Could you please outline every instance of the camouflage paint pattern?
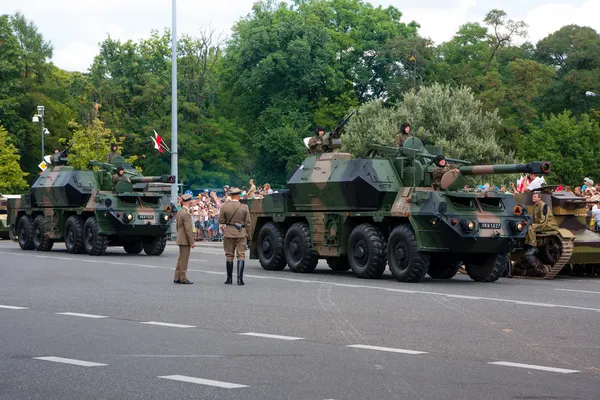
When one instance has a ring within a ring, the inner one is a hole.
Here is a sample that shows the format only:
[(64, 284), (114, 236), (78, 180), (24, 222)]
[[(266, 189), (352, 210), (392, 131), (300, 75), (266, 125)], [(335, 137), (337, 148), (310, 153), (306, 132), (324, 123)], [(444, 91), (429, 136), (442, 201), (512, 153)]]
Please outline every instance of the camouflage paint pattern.
[(9, 229), (7, 221), (7, 207), (8, 199), (3, 196), (0, 195), (0, 239), (8, 239), (9, 237)]
[[(25, 216), (34, 219), (41, 214), (45, 219), (44, 236), (55, 241), (64, 241), (66, 221), (70, 216), (77, 215), (85, 219), (94, 216), (98, 224), (98, 234), (109, 237), (109, 245), (119, 245), (140, 239), (146, 241), (165, 236), (169, 227), (174, 220), (175, 207), (170, 201), (170, 185), (175, 180), (173, 176), (145, 177), (119, 156), (113, 158), (110, 164), (92, 161), (87, 170), (77, 170), (63, 162), (50, 165), (33, 184), (29, 193), (18, 199), (10, 199), (8, 205), (8, 224), (13, 238), (18, 237), (19, 220)], [(117, 166), (123, 166), (131, 182), (122, 181), (113, 186), (112, 176), (117, 170)]]
[[(433, 185), (438, 167), (434, 162), (441, 149), (434, 148), (431, 152), (413, 137), (407, 141), (408, 148), (373, 146), (364, 158), (353, 158), (347, 153), (328, 153), (308, 156), (287, 181), (287, 191), (266, 196), (262, 199), (249, 201), (252, 223), (250, 257), (258, 259), (258, 235), (264, 224), (271, 221), (287, 227), (298, 221), (306, 222), (310, 228), (312, 249), (318, 253), (319, 258), (343, 257), (348, 254), (348, 237), (357, 225), (367, 222), (377, 226), (386, 238), (399, 224), (410, 224), (415, 233), (419, 250), (423, 252), (450, 254), (465, 262), (479, 263), (485, 258), (498, 253), (509, 253), (522, 245), (531, 217), (515, 212), (516, 203), (512, 195), (498, 192), (476, 192), (460, 190), (435, 190)], [(542, 164), (549, 168), (549, 162), (511, 165), (471, 167), (464, 170), (465, 174), (515, 173), (527, 170), (542, 173)], [(442, 179), (446, 188), (454, 185), (462, 176), (462, 167), (457, 171), (447, 171)], [(466, 161), (446, 159), (456, 163), (467, 163)], [(473, 229), (468, 229), (469, 222), (473, 222)]]

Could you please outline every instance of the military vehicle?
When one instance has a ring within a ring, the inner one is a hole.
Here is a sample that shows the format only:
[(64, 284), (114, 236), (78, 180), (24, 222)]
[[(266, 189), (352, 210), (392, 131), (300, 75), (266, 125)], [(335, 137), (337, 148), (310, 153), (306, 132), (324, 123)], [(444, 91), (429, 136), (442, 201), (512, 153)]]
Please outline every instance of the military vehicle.
[[(10, 199), (8, 205), (8, 221), (12, 237), (16, 237), (22, 250), (50, 251), (55, 242), (65, 241), (68, 253), (103, 254), (108, 246), (122, 246), (128, 254), (138, 254), (143, 250), (148, 255), (161, 255), (167, 243), (167, 231), (174, 219), (175, 206), (170, 202), (170, 187), (174, 180), (173, 176), (166, 175), (154, 177), (144, 176), (119, 156), (112, 159), (110, 164), (91, 160), (86, 170), (78, 170), (68, 165), (67, 149), (59, 154), (53, 155), (49, 166), (32, 185), (30, 192), (19, 199)], [(119, 166), (123, 166), (127, 179), (113, 184), (113, 176)]]
[[(539, 192), (543, 202), (551, 208), (556, 224), (555, 228), (547, 231), (537, 233), (538, 251), (533, 257), (531, 261), (526, 260), (522, 251), (514, 252), (511, 257), (514, 264), (512, 274), (516, 277), (548, 279), (552, 279), (561, 272), (587, 276), (594, 276), (600, 273), (600, 232), (596, 232), (590, 229), (587, 216), (585, 199), (566, 192), (553, 192), (554, 186), (547, 186), (535, 191)], [(516, 201), (526, 207), (530, 214), (533, 207), (532, 192), (514, 194)]]
[[(420, 282), (427, 274), (433, 279), (451, 279), (463, 263), (469, 276), (475, 281), (492, 282), (502, 276), (509, 262), (509, 254), (522, 246), (531, 218), (510, 194), (494, 192), (472, 192), (464, 190), (465, 176), (530, 172), (541, 174), (550, 173), (550, 162), (534, 162), (527, 164), (469, 166), (470, 162), (444, 158), (441, 147), (425, 146), (418, 138), (409, 138), (402, 147), (371, 146), (363, 158), (354, 158), (348, 153), (332, 152), (309, 156), (290, 176), (286, 191), (266, 196), (262, 199), (249, 202), (252, 219), (250, 257), (259, 260), (262, 267), (268, 270), (281, 270), (288, 266), (293, 272), (312, 272), (320, 259), (325, 259), (332, 270), (341, 271), (351, 269), (359, 278), (380, 278), (388, 264), (393, 277), (402, 282)], [(455, 169), (443, 167), (447, 161), (461, 166)]]
[(8, 239), (9, 237), (9, 231), (7, 221), (7, 205), (8, 199), (0, 194), (0, 239)]

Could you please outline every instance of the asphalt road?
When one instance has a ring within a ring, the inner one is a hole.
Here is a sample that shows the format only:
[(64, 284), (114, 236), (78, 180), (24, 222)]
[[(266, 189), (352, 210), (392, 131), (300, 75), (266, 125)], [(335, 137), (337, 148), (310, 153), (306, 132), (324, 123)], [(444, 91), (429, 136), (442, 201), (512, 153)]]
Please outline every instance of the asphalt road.
[(50, 252), (21, 251), (16, 243), (0, 241), (0, 399), (471, 399), (600, 399), (600, 279), (560, 278), (550, 281), (503, 279), (491, 284), (476, 283), (461, 275), (449, 281), (426, 280), (418, 285), (395, 282), (388, 271), (381, 280), (359, 280), (350, 273), (332, 273), (323, 262), (313, 274), (299, 275), (286, 270), (279, 272), (264, 271), (255, 260), (247, 261), (244, 286), (226, 286), (222, 249), (202, 245), (193, 250), (188, 276), (195, 285), (177, 285), (172, 282), (177, 249), (171, 245), (161, 257), (133, 256), (111, 247), (105, 256), (68, 255), (60, 243)]

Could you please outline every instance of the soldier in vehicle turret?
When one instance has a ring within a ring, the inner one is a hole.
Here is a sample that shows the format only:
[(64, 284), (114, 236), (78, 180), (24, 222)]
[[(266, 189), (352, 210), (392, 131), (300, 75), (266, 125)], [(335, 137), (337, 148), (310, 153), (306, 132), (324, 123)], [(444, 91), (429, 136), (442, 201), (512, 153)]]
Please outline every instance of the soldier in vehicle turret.
[(126, 181), (131, 182), (129, 178), (128, 177), (124, 175), (124, 169), (121, 165), (117, 170), (117, 172), (113, 175), (112, 180), (113, 184), (115, 184), (119, 182), (120, 181)]
[(319, 154), (325, 152), (322, 146), (323, 142), (323, 137), (325, 133), (325, 129), (321, 126), (317, 126), (315, 131), (315, 135), (311, 137), (308, 143), (309, 150), (309, 154)]
[(118, 152), (118, 148), (117, 144), (113, 143), (111, 146), (111, 151), (107, 154), (105, 158), (105, 162), (110, 163), (114, 157), (119, 156), (120, 156), (120, 153)]
[(435, 159), (435, 163), (437, 168), (432, 171), (432, 175), (434, 183), (434, 187), (437, 189), (441, 189), (441, 182), (442, 178), (446, 172), (453, 170), (459, 171), (456, 164), (448, 163), (446, 159), (442, 156), (437, 156)]
[(530, 246), (526, 253), (527, 256), (531, 256), (537, 252), (537, 244), (536, 233), (542, 232), (553, 228), (555, 224), (551, 209), (542, 201), (541, 196), (538, 192), (533, 192), (532, 199), (534, 203), (532, 212), (533, 220), (532, 224), (529, 228), (525, 240), (525, 244)]
[(408, 138), (412, 136), (410, 133), (411, 127), (411, 125), (407, 122), (403, 122), (400, 128), (400, 131), (396, 136), (395, 142), (397, 147), (402, 147), (404, 143)]

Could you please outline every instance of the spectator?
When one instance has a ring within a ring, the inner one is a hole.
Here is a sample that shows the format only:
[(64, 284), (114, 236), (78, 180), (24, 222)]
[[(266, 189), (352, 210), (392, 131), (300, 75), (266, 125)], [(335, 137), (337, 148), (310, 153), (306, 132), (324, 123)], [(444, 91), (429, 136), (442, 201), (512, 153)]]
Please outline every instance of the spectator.
[(532, 191), (538, 189), (539, 189), (543, 186), (546, 185), (545, 179), (544, 178), (533, 173), (530, 174), (530, 179), (531, 181), (527, 187), (527, 191)]
[(585, 177), (583, 181), (584, 183), (583, 187), (582, 185), (582, 190), (584, 191), (589, 187), (593, 187), (594, 185), (594, 181), (587, 177)]
[(574, 191), (574, 194), (579, 197), (582, 197), (582, 188), (581, 186), (577, 186)]

